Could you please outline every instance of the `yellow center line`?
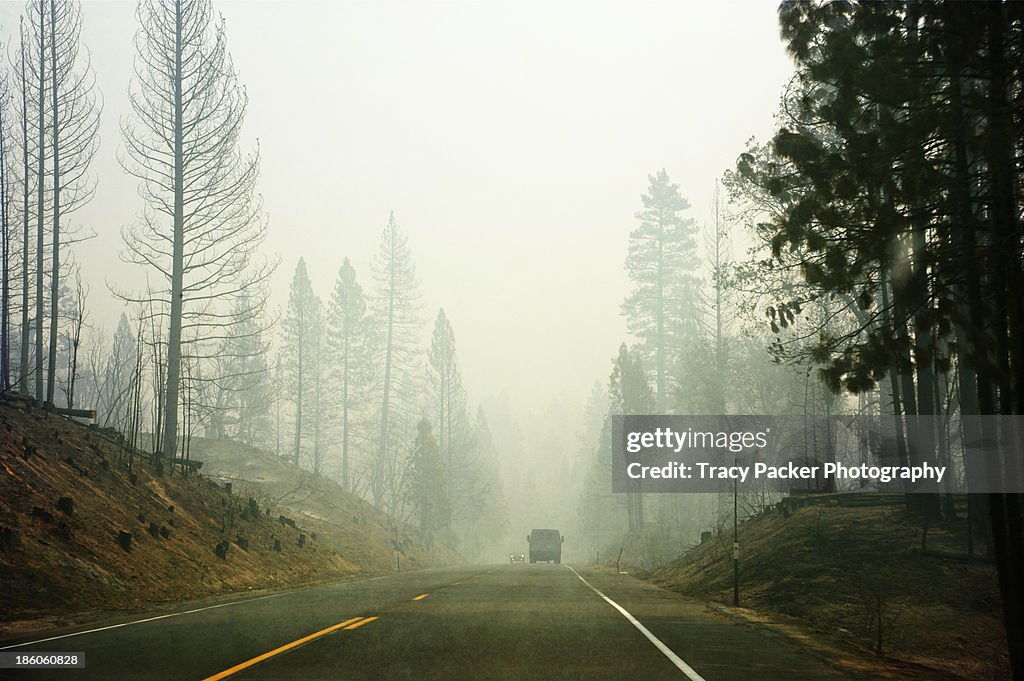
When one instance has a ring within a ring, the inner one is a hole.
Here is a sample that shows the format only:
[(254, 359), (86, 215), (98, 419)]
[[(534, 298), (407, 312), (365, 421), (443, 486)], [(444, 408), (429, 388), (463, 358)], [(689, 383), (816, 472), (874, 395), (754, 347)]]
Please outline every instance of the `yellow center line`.
[(426, 598), (430, 595), (426, 593), (413, 598), (412, 600), (414, 601), (418, 601)]
[(356, 617), (341, 622), (265, 653), (205, 679), (202, 681), (219, 681), (272, 657), (320, 637), (342, 628), (351, 628), (378, 618), (374, 617), (367, 619)]
[(350, 630), (355, 629), (371, 622), (378, 619), (377, 615), (372, 617), (369, 617), (356, 622), (350, 625), (345, 627), (346, 630)]

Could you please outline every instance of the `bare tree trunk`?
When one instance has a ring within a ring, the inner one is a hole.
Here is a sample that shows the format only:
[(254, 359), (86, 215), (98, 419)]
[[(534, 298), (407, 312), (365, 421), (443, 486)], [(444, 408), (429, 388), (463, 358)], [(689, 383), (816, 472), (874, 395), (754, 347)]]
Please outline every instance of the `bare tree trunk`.
[[(1022, 398), (1020, 381), (1023, 358), (1019, 339), (1014, 337), (1011, 350), (1010, 328), (1016, 336), (1022, 324), (1020, 309), (1020, 257), (1021, 231), (1019, 207), (1016, 193), (1014, 147), (1000, 142), (1015, 139), (1011, 102), (1009, 98), (1012, 62), (1007, 59), (1007, 9), (1000, 3), (985, 6), (989, 14), (987, 64), (991, 79), (989, 86), (987, 113), (990, 119), (992, 140), (997, 142), (984, 146), (991, 171), (993, 200), (991, 214), (994, 237), (993, 299), (996, 342), (999, 354), (999, 413), (1020, 415)], [(1014, 678), (1024, 678), (1024, 580), (1020, 568), (1024, 555), (1024, 523), (1020, 494), (990, 494), (990, 510), (1003, 605), (1004, 622)], [(1013, 488), (1019, 484), (1020, 468), (1018, 457), (1006, 457), (1003, 475), (1008, 487)], [(1006, 451), (1019, 451), (1011, 427)]]
[(388, 444), (389, 434), (388, 427), (390, 388), (392, 361), (393, 324), (394, 307), (395, 263), (392, 258), (389, 273), (390, 277), (385, 355), (385, 367), (383, 381), (383, 391), (380, 432), (377, 455), (374, 460), (372, 492), (374, 506), (378, 509), (382, 508), (383, 498), (383, 479), (385, 458), (388, 454)]
[(10, 387), (11, 378), (10, 363), (10, 333), (9, 324), (10, 288), (10, 239), (8, 200), (8, 181), (6, 141), (4, 113), (6, 112), (7, 83), (5, 78), (3, 84), (4, 107), (0, 112), (0, 228), (2, 243), (2, 289), (0, 293), (0, 352), (0, 390), (7, 391)]
[(29, 360), (30, 337), (29, 332), (29, 283), (30, 259), (29, 172), (30, 168), (28, 146), (29, 142), (27, 105), (28, 97), (24, 27), (22, 23), (19, 27), (21, 63), (20, 71), (22, 115), (21, 126), (23, 153), (23, 210), (22, 299), (21, 322), (21, 341), (18, 384), (20, 393), (28, 394)]
[(350, 332), (346, 327), (346, 333), (343, 343), (342, 378), (343, 387), (342, 404), (342, 464), (341, 477), (342, 487), (345, 492), (350, 492), (349, 465), (349, 359)]
[(171, 291), (165, 403), (164, 408), (165, 420), (161, 445), (164, 456), (173, 470), (173, 462), (177, 448), (178, 404), (180, 381), (184, 238), (183, 130), (182, 69), (182, 13), (181, 0), (175, 0), (175, 54), (173, 93), (174, 116), (173, 131), (175, 167), (173, 180), (174, 210)]
[(300, 304), (299, 334), (297, 365), (297, 377), (296, 421), (294, 438), (293, 459), (294, 464), (297, 468), (300, 463), (301, 437), (303, 412), (304, 359), (305, 333), (306, 328), (304, 315), (305, 311), (304, 305)]
[(67, 400), (68, 404), (68, 408), (74, 408), (75, 394), (75, 390), (77, 378), (78, 356), (81, 340), (82, 329), (85, 323), (85, 296), (80, 278), (79, 277), (77, 288), (77, 311), (73, 335), (71, 339), (71, 354), (69, 367), (68, 388)]
[(56, 11), (55, 0), (50, 0), (50, 10), (49, 15), (50, 33), (51, 109), (52, 126), (53, 184), (52, 191), (53, 197), (51, 285), (48, 373), (46, 393), (46, 400), (49, 404), (54, 405), (55, 382), (57, 366), (56, 356), (57, 352), (59, 290), (60, 274), (60, 170), (60, 133), (58, 112), (56, 30)]
[(44, 118), (45, 100), (45, 7), (44, 0), (39, 0), (39, 48), (38, 141), (37, 220), (36, 260), (35, 343), (35, 400), (41, 405), (44, 401), (43, 368), (43, 311), (44, 307), (43, 290), (44, 200), (45, 154), (45, 122)]
[(657, 404), (656, 409), (657, 413), (662, 414), (666, 413), (665, 402), (665, 372), (666, 374), (664, 307), (664, 255), (663, 224), (659, 222), (657, 275), (656, 294), (657, 298), (656, 327), (657, 340), (656, 349), (656, 398)]

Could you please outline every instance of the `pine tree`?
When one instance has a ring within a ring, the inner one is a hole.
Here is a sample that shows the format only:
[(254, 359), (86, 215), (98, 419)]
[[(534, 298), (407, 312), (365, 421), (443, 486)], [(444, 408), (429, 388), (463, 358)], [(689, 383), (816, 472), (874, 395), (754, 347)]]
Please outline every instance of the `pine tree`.
[(452, 426), (454, 419), (452, 412), (453, 404), (458, 402), (458, 394), (461, 389), (461, 379), (457, 363), (454, 332), (442, 307), (437, 315), (428, 356), (432, 382), (435, 393), (435, 401), (438, 417), (439, 446), (446, 464), (450, 469), (452, 462)]
[(241, 296), (231, 313), (240, 321), (231, 328), (216, 357), (217, 377), (214, 383), (216, 409), (212, 416), (215, 437), (224, 437), (228, 433), (245, 444), (256, 445), (269, 431), (269, 417), (274, 388), (272, 384), (267, 358), (269, 343), (265, 338), (266, 326), (261, 317), (260, 311), (247, 296)]
[(434, 537), (447, 528), (450, 522), (450, 506), (445, 487), (446, 474), (444, 463), (428, 419), (424, 418), (418, 422), (416, 437), (411, 457), (420, 531), (426, 536), (428, 545), (432, 542)]
[(292, 454), (293, 464), (299, 466), (303, 437), (303, 426), (306, 415), (304, 408), (313, 397), (315, 356), (317, 344), (317, 304), (308, 275), (304, 258), (300, 258), (294, 273), (282, 333), (282, 344), (284, 375), (294, 400), (294, 434)]
[(669, 395), (674, 386), (670, 377), (687, 346), (699, 344), (699, 309), (697, 281), (694, 273), (698, 265), (695, 222), (680, 215), (689, 207), (688, 201), (680, 195), (678, 185), (672, 184), (665, 170), (649, 177), (649, 192), (641, 197), (643, 208), (635, 215), (641, 224), (631, 233), (626, 268), (635, 288), (622, 305), (630, 332), (640, 339), (643, 357), (653, 364), (655, 374), (656, 408), (659, 413), (666, 413), (669, 406)]
[(362, 287), (357, 281), (355, 270), (346, 256), (340, 269), (329, 303), (327, 314), (327, 343), (331, 361), (331, 383), (338, 394), (341, 412), (341, 485), (347, 492), (352, 490), (350, 466), (351, 450), (354, 440), (367, 438), (364, 431), (366, 414), (365, 405), (369, 395), (369, 386), (373, 377), (371, 329)]
[[(625, 415), (638, 415), (649, 414), (656, 405), (656, 397), (651, 391), (642, 359), (636, 351), (630, 351), (623, 342), (620, 347), (609, 382), (609, 392), (612, 414)], [(637, 532), (643, 529), (645, 522), (644, 517), (643, 496), (638, 480), (633, 483), (634, 490), (627, 494), (627, 509), (630, 532)]]
[[(1024, 72), (1024, 46), (1019, 39), (1024, 16), (1015, 3), (793, 3), (780, 7), (781, 33), (798, 68), (797, 95), (788, 120), (773, 140), (772, 151), (783, 163), (764, 165), (760, 176), (748, 172), (758, 164), (742, 159), (741, 166), (782, 208), (770, 225), (773, 266), (796, 260), (809, 289), (822, 299), (841, 300), (860, 323), (851, 330), (822, 334), (812, 352), (830, 389), (860, 393), (889, 378), (896, 423), (918, 438), (906, 454), (914, 461), (934, 456), (933, 433), (918, 425), (917, 416), (940, 413), (935, 390), (947, 372), (956, 370), (962, 414), (1016, 414), (1024, 408), (1024, 345), (1018, 342), (1024, 319), (1020, 205), (1021, 168), (1011, 160), (1022, 136), (1020, 121), (1011, 114)], [(1005, 621), (1014, 673), (1024, 674), (1024, 586), (1014, 560), (1023, 553), (1019, 494), (987, 496), (1003, 596)], [(785, 303), (770, 311), (787, 325), (802, 306)], [(916, 504), (926, 517), (938, 511), (937, 497), (923, 496)], [(1018, 481), (1024, 473), (1013, 463), (1002, 470), (1005, 480)]]
[(377, 288), (372, 304), (372, 315), (376, 338), (380, 338), (376, 358), (380, 403), (378, 436), (372, 470), (371, 485), (373, 504), (381, 509), (385, 502), (385, 491), (397, 493), (395, 482), (400, 468), (398, 446), (402, 440), (392, 436), (411, 423), (412, 409), (408, 402), (414, 387), (417, 357), (417, 337), (420, 327), (418, 312), (418, 294), (415, 267), (407, 241), (392, 213), (383, 232), (379, 249), (374, 261), (373, 273)]

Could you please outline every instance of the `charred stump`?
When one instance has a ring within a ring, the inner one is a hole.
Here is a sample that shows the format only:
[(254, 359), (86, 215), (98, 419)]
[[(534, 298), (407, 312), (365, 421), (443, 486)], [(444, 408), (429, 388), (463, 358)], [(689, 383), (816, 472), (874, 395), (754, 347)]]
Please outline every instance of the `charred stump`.
[(73, 515), (74, 511), (74, 505), (72, 497), (68, 496), (63, 496), (58, 500), (57, 507), (60, 511), (69, 516)]

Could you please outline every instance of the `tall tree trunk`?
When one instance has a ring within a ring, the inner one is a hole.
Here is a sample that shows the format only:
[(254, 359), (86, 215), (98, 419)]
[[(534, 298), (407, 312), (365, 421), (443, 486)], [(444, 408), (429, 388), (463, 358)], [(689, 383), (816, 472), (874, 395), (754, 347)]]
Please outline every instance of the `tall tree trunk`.
[(298, 334), (297, 381), (296, 422), (293, 449), (293, 463), (297, 468), (300, 463), (301, 437), (303, 414), (304, 362), (304, 352), (306, 339), (305, 334), (306, 329), (305, 310), (305, 301), (300, 301), (299, 307)]
[(44, 118), (45, 102), (45, 7), (44, 0), (39, 0), (39, 62), (38, 85), (39, 89), (38, 104), (38, 170), (37, 193), (36, 265), (35, 290), (36, 294), (35, 309), (35, 400), (41, 405), (44, 401), (43, 362), (43, 311), (44, 307), (43, 290), (44, 208), (45, 148), (45, 122)]
[[(903, 418), (904, 410), (901, 398), (901, 382), (902, 376), (901, 361), (899, 357), (894, 357), (889, 372), (893, 422), (895, 427), (896, 451), (899, 465), (906, 467), (909, 463)], [(882, 303), (882, 314), (883, 324), (891, 328), (895, 328), (890, 300), (887, 265), (880, 268), (880, 284)]]
[(350, 336), (348, 326), (346, 324), (346, 334), (343, 341), (342, 382), (342, 430), (342, 487), (345, 492), (350, 492), (349, 471), (349, 344)]
[(178, 415), (181, 363), (181, 345), (183, 294), (184, 213), (183, 122), (182, 43), (182, 11), (181, 0), (175, 0), (175, 25), (174, 84), (173, 137), (175, 165), (174, 172), (174, 209), (171, 291), (165, 402), (164, 407), (165, 419), (161, 444), (163, 455), (173, 473), (173, 462), (177, 447)]
[[(987, 65), (990, 78), (987, 113), (990, 121), (989, 143), (984, 146), (991, 171), (993, 196), (991, 212), (995, 267), (993, 285), (997, 349), (999, 353), (999, 412), (1003, 414), (1021, 413), (1020, 394), (1014, 395), (1013, 372), (1021, 372), (1020, 362), (1024, 357), (1015, 352), (1012, 361), (1008, 322), (1014, 334), (1020, 333), (1020, 250), (1021, 236), (1015, 188), (1014, 146), (1006, 142), (1016, 139), (1008, 93), (1008, 65), (1006, 55), (1007, 18), (1004, 3), (991, 3), (985, 6), (989, 16)], [(1020, 494), (990, 494), (990, 509), (1003, 606), (1004, 620), (1014, 678), (1024, 679), (1024, 576), (1019, 568), (1024, 560), (1024, 534)], [(1004, 479), (1010, 489), (1019, 484), (1019, 457), (1007, 457)], [(1004, 447), (1020, 443), (1003, 441)]]
[[(980, 327), (975, 326), (971, 316), (980, 315), (984, 309), (980, 291), (982, 275), (979, 269), (980, 252), (977, 246), (977, 226), (972, 205), (971, 186), (963, 100), (964, 90), (961, 74), (962, 66), (957, 52), (952, 52), (950, 71), (950, 99), (953, 115), (953, 182), (952, 191), (953, 207), (959, 228), (952, 231), (954, 243), (954, 266), (964, 283), (953, 285), (953, 294), (957, 307), (955, 328), (958, 399), (961, 417), (969, 417), (981, 414), (977, 368), (979, 361), (979, 344)], [(985, 481), (972, 479), (967, 466), (968, 530), (968, 553), (974, 555), (974, 538), (980, 529), (987, 528), (987, 495), (974, 493)], [(973, 443), (981, 441), (983, 436), (978, 420), (973, 418), (961, 418), (961, 442)]]
[(52, 248), (50, 316), (46, 401), (53, 406), (55, 397), (55, 382), (57, 367), (56, 357), (57, 353), (58, 319), (60, 268), (60, 136), (57, 84), (56, 37), (56, 9), (55, 0), (50, 0), (49, 22), (50, 26), (50, 46), (52, 145), (53, 182), (52, 191), (53, 198), (52, 215)]
[(30, 169), (28, 148), (29, 140), (27, 103), (28, 99), (25, 40), (23, 23), (19, 27), (21, 61), (20, 78), (21, 84), (22, 124), (23, 176), (22, 188), (23, 192), (22, 287), (21, 340), (18, 385), (20, 393), (29, 394), (28, 382), (30, 374), (29, 364), (30, 360), (29, 349), (30, 343), (29, 320), (29, 298), (30, 286), (29, 282), (30, 260), (29, 173)]
[(663, 279), (664, 275), (663, 252), (664, 247), (663, 226), (659, 221), (658, 231), (658, 257), (657, 268), (656, 301), (657, 308), (656, 313), (656, 380), (657, 402), (656, 411), (660, 414), (666, 413), (665, 390), (666, 359), (665, 354), (666, 346), (664, 318), (664, 284)]
[[(392, 363), (392, 353), (396, 273), (396, 263), (393, 254), (389, 266), (388, 316), (387, 321), (385, 353), (385, 366), (383, 382), (383, 392), (380, 429), (377, 455), (374, 460), (372, 490), (374, 505), (378, 509), (382, 508), (383, 498), (383, 484), (384, 464), (388, 451), (388, 444), (389, 434), (388, 427), (390, 386)], [(392, 253), (393, 247), (394, 236), (392, 232)]]
[[(0, 238), (2, 242), (2, 289), (0, 293), (0, 341), (0, 391), (6, 392), (10, 387), (11, 376), (10, 365), (10, 331), (9, 327), (10, 287), (10, 239), (8, 200), (8, 184), (6, 140), (6, 134), (0, 134)], [(4, 112), (0, 110), (0, 131), (6, 130)]]

